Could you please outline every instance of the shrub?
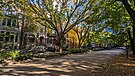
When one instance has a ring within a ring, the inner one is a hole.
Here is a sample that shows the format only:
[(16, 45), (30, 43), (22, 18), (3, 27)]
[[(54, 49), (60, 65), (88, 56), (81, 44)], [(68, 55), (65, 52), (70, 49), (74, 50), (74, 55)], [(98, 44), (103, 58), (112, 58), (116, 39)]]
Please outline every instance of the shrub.
[(11, 50), (13, 51), (5, 50), (1, 52), (0, 53), (0, 59), (13, 59), (17, 57), (18, 55), (19, 57), (20, 51), (18, 50), (13, 50), (15, 51)]
[(0, 41), (0, 48), (11, 48), (11, 47), (13, 44), (13, 42), (8, 42)]
[(3, 48), (4, 44), (3, 46), (4, 42), (2, 41), (0, 41), (0, 48)]
[(29, 58), (29, 54), (24, 54), (20, 52), (22, 51), (18, 50), (5, 50), (1, 52), (0, 53), (0, 58), (1, 60), (6, 59), (14, 60), (18, 61), (21, 60), (25, 60)]
[(67, 48), (67, 50), (71, 53), (80, 53), (88, 51), (86, 50), (88, 49), (78, 48)]

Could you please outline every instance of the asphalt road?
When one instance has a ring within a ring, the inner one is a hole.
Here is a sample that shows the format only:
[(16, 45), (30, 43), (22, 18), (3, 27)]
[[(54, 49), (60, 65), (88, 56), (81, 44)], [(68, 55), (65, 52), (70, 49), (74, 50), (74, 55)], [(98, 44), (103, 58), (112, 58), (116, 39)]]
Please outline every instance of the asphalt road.
[(96, 72), (97, 74), (98, 69), (101, 69), (103, 64), (104, 64), (110, 60), (117, 55), (119, 55), (123, 50), (118, 49), (114, 49), (112, 50), (108, 50), (96, 51), (92, 51), (85, 54), (81, 54), (69, 55), (63, 57), (59, 57), (43, 60), (26, 63), (22, 63), (10, 64), (6, 66), (4, 66), (0, 65), (0, 75), (3, 76), (93, 76)]

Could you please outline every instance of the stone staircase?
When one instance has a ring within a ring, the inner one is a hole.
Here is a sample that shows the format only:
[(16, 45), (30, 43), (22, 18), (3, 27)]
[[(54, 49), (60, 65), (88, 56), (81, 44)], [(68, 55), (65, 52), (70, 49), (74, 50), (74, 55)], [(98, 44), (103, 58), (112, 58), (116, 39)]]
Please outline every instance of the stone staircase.
[(45, 58), (45, 54), (47, 54), (48, 53), (45, 48), (44, 46), (36, 46), (32, 47), (29, 51), (29, 53), (33, 54), (32, 55), (32, 60), (35, 60), (33, 61), (38, 60), (44, 58)]

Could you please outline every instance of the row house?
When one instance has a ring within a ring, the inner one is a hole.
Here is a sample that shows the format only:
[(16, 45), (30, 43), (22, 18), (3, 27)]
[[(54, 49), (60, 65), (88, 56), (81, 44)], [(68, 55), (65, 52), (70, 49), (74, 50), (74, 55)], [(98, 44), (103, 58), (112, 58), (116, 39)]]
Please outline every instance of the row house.
[[(13, 43), (13, 48), (19, 48), (20, 39), (21, 29), (21, 23), (18, 23), (19, 21), (15, 19), (7, 18), (2, 18), (4, 19), (0, 19), (0, 32), (1, 36), (0, 37), (0, 41), (9, 42)], [(50, 47), (55, 36), (55, 33), (54, 32), (50, 33), (47, 33), (48, 28), (44, 27), (39, 25), (39, 28), (36, 33), (24, 32), (24, 36), (22, 37), (24, 37), (24, 41), (25, 45), (29, 45), (34, 44), (39, 46), (41, 45), (45, 46), (49, 46), (50, 44)]]
[[(6, 15), (10, 16), (5, 18), (0, 19), (0, 32), (1, 36), (0, 37), (0, 41), (9, 42), (13, 43), (12, 48), (14, 48), (18, 49), (19, 48), (21, 33), (22, 24), (22, 20), (20, 16), (14, 13), (10, 13), (9, 10), (7, 14), (6, 12)], [(48, 28), (44, 26), (42, 26), (39, 24), (36, 25), (39, 27), (37, 31), (37, 32), (32, 33), (25, 31), (24, 32), (23, 38), (23, 42), (25, 46), (28, 46), (32, 44), (39, 46), (44, 46), (51, 47), (54, 43), (54, 42), (56, 35), (55, 31)], [(26, 29), (25, 27), (24, 29)]]
[[(0, 41), (9, 42), (13, 43), (12, 48), (17, 48), (18, 50), (19, 46), (21, 37), (22, 23), (23, 22), (22, 19), (22, 15), (18, 13), (21, 13), (12, 9), (7, 11), (5, 10), (7, 9), (3, 8), (3, 14), (7, 16), (8, 17), (4, 17), (0, 19), (0, 34), (6, 35), (4, 36), (1, 35), (0, 37)], [(55, 31), (48, 28), (37, 23), (38, 28), (39, 27), (37, 31), (33, 33), (26, 31), (24, 31), (23, 35), (24, 39), (23, 37), (23, 42), (26, 48), (27, 45), (35, 44), (33, 45), (42, 46), (51, 47), (58, 42), (56, 39), (56, 33)], [(66, 44), (67, 46), (68, 44), (67, 45), (68, 41), (68, 35), (69, 34), (65, 35), (67, 41)], [(27, 24), (26, 26), (28, 26)]]
[[(0, 41), (8, 42), (12, 42), (14, 44), (13, 47), (14, 49), (16, 45), (16, 48), (18, 48), (17, 45), (18, 47), (19, 39), (19, 29), (20, 31), (19, 24), (19, 20), (17, 19), (18, 17), (17, 13), (13, 12), (15, 11), (10, 11), (6, 12), (4, 9), (3, 12), (7, 17), (1, 18), (0, 21), (0, 32), (1, 36), (0, 37)], [(9, 18), (12, 17), (14, 18)]]

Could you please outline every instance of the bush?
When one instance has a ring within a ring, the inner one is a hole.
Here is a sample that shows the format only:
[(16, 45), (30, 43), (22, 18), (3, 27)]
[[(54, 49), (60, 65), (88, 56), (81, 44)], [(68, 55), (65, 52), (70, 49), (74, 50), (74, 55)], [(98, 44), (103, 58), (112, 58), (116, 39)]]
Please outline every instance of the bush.
[(0, 59), (13, 59), (17, 57), (18, 55), (19, 57), (19, 51), (17, 50), (13, 51), (5, 50), (1, 52), (0, 53)]
[(5, 50), (1, 52), (0, 53), (0, 58), (1, 60), (6, 59), (19, 61), (20, 60), (25, 60), (29, 58), (29, 54), (24, 54), (19, 51), (21, 50)]
[(0, 48), (3, 48), (4, 44), (3, 46), (4, 42), (2, 41), (0, 41)]
[(13, 42), (8, 42), (0, 41), (0, 48), (11, 48), (13, 44)]
[(79, 48), (67, 48), (67, 50), (71, 53), (82, 53), (88, 51), (87, 49)]

